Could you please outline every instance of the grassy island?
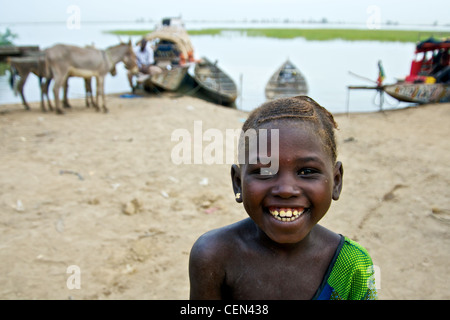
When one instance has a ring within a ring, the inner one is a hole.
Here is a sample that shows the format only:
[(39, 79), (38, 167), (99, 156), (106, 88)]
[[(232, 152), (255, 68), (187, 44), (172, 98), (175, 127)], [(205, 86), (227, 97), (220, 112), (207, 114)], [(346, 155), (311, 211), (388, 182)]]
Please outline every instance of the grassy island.
[[(415, 42), (426, 39), (432, 36), (437, 37), (450, 37), (450, 32), (407, 30), (381, 30), (377, 29), (373, 30), (367, 29), (308, 29), (286, 28), (219, 28), (211, 28), (209, 29), (188, 30), (188, 33), (195, 36), (200, 35), (215, 35), (219, 36), (228, 32), (237, 32), (250, 37), (264, 37), (284, 39), (303, 38), (310, 40), (323, 41), (328, 40), (339, 39), (351, 41), (372, 41)], [(145, 35), (153, 30), (114, 30), (108, 32), (112, 34), (134, 36)]]

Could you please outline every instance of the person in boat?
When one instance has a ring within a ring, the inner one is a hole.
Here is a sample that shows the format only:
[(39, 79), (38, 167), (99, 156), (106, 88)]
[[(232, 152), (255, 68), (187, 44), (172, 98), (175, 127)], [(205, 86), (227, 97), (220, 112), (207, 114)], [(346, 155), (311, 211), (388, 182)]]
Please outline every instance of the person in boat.
[(437, 60), (436, 58), (437, 62), (436, 64), (431, 72), (431, 76), (432, 76), (436, 79), (436, 83), (450, 83), (450, 75), (449, 54), (448, 49), (446, 49), (438, 53)]
[(238, 149), (239, 164), (232, 165), (231, 178), (237, 204), (241, 202), (249, 217), (234, 224), (210, 231), (201, 236), (193, 245), (189, 261), (190, 299), (234, 299), (238, 300), (303, 299), (377, 299), (373, 263), (366, 249), (357, 243), (318, 224), (330, 207), (332, 200), (339, 200), (343, 181), (343, 167), (341, 161), (336, 161), (337, 155), (335, 136), (336, 124), (331, 113), (307, 96), (299, 96), (291, 98), (282, 98), (265, 103), (250, 114), (243, 126)]
[[(154, 58), (154, 52), (152, 47), (148, 41), (143, 37), (142, 40), (134, 47), (134, 51), (136, 56), (136, 61), (139, 69), (139, 73), (137, 81), (138, 83), (143, 81), (149, 76), (163, 72), (160, 67), (156, 66), (156, 62)], [(134, 92), (133, 79), (133, 74), (128, 73), (128, 77), (130, 85)]]

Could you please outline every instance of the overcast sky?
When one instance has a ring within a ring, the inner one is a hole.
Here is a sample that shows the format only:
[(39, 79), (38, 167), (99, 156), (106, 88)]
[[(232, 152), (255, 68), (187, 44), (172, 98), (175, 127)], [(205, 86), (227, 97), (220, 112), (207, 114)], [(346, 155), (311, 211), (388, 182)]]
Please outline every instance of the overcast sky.
[[(177, 16), (182, 15), (183, 20), (214, 20), (271, 19), (320, 20), (325, 17), (329, 22), (351, 22), (364, 23), (374, 15), (378, 13), (382, 22), (395, 21), (401, 24), (432, 24), (436, 22), (440, 25), (450, 25), (450, 1), (446, 0), (319, 0), (157, 0), (107, 0), (1, 0), (0, 23), (19, 22), (43, 22), (66, 21), (70, 13), (68, 9), (74, 5), (79, 9), (81, 21), (134, 21), (141, 18), (157, 21), (166, 16)], [(375, 4), (376, 11), (372, 9)]]

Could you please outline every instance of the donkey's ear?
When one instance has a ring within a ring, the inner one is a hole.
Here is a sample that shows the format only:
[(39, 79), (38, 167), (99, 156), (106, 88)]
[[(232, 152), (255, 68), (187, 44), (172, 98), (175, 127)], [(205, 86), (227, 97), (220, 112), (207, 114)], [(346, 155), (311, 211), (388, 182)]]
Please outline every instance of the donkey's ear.
[(131, 46), (132, 45), (131, 36), (129, 39), (128, 45)]

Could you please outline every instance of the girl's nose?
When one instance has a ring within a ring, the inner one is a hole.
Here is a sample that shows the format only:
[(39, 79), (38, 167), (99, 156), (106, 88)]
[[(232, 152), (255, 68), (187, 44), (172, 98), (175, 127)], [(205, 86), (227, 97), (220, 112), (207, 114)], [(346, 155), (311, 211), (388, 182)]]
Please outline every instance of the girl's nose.
[(301, 193), (300, 189), (296, 183), (295, 179), (294, 179), (290, 177), (280, 177), (277, 181), (276, 185), (272, 188), (272, 194), (273, 196), (277, 196), (283, 198), (287, 198), (299, 196)]

